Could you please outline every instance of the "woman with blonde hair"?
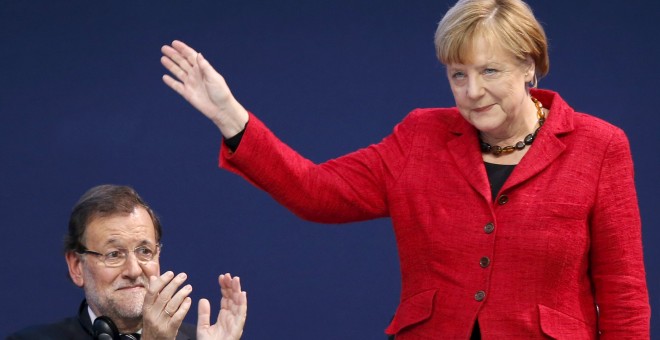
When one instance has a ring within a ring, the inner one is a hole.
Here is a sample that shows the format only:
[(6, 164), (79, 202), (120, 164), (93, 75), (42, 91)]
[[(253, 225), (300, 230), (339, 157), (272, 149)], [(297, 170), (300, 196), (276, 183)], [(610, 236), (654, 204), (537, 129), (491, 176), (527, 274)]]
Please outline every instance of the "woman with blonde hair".
[(318, 165), (283, 144), (262, 122), (235, 99), (224, 80), (201, 54), (178, 40), (162, 48), (162, 63), (174, 77), (166, 75), (163, 81), (216, 124), (224, 137), (221, 153), (221, 166), (244, 177), (301, 217), (316, 222), (339, 223), (387, 217), (392, 219), (400, 256), (402, 287), (400, 304), (386, 332), (399, 339), (480, 338), (648, 339), (650, 313), (642, 253), (641, 228), (628, 140), (622, 130), (595, 117), (574, 111), (555, 91), (537, 89), (538, 80), (550, 70), (545, 32), (526, 3), (519, 0), (460, 0), (444, 15), (435, 34), (436, 54), (446, 70), (456, 107), (415, 109), (379, 143)]

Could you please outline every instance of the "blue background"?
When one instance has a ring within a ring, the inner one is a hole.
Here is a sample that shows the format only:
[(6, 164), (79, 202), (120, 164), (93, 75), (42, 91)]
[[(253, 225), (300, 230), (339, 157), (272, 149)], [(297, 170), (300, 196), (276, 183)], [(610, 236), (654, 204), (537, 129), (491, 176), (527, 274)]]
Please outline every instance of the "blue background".
[[(379, 141), (411, 110), (417, 107), (446, 107), (454, 104), (442, 67), (434, 58), (433, 35), (437, 23), (453, 0), (370, 1), (364, 0), (300, 1), (36, 1), (0, 0), (0, 225), (2, 229), (0, 261), (0, 337), (30, 324), (49, 322), (74, 314), (83, 293), (69, 281), (60, 247), (71, 207), (85, 190), (102, 182), (133, 185), (164, 220), (162, 270), (187, 271), (195, 300), (205, 296), (218, 305), (217, 275), (226, 272), (241, 276), (250, 301), (244, 339), (384, 339), (383, 332), (398, 303), (400, 280), (397, 253), (389, 219), (338, 226), (329, 226), (302, 221), (238, 177), (216, 168), (220, 134), (216, 127), (161, 82), (160, 46), (179, 38), (199, 50), (224, 74), (238, 100), (262, 119), (280, 138), (317, 163)], [(656, 1), (533, 1), (529, 2), (546, 28), (550, 46), (551, 72), (539, 85), (557, 91), (576, 109), (599, 116), (623, 128), (629, 137), (636, 168), (636, 181), (642, 214), (647, 278), (653, 308), (653, 334), (659, 337), (660, 271), (658, 188), (658, 66), (660, 58), (657, 22), (660, 12)], [(196, 322), (196, 302), (187, 319)]]

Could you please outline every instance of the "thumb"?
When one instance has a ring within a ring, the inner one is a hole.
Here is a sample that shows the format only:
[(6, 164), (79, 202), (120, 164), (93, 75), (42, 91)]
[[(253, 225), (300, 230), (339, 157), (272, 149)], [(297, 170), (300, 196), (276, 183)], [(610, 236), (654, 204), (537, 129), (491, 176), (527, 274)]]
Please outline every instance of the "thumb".
[(205, 299), (200, 299), (198, 306), (198, 312), (197, 331), (208, 329), (210, 326), (210, 315), (211, 313), (209, 300)]

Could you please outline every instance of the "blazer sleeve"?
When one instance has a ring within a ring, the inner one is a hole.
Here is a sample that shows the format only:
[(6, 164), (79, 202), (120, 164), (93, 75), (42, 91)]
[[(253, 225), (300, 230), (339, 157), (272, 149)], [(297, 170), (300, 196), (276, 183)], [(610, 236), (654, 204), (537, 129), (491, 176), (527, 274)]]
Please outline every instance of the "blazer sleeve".
[(340, 223), (364, 220), (388, 216), (387, 195), (386, 186), (400, 173), (410, 148), (414, 123), (400, 123), (392, 134), (379, 143), (321, 164), (316, 164), (302, 156), (281, 141), (254, 115), (250, 113), (250, 119), (238, 148), (233, 152), (223, 143), (220, 154), (220, 166), (241, 176), (259, 188), (269, 193), (273, 198), (303, 219), (325, 223)]
[(617, 128), (610, 139), (601, 167), (596, 199), (591, 218), (591, 251), (590, 256), (592, 280), (594, 284), (596, 302), (599, 307), (599, 330), (602, 339), (648, 339), (650, 330), (650, 311), (643, 259), (642, 246), (641, 223), (634, 181), (634, 172), (628, 140), (622, 130)]

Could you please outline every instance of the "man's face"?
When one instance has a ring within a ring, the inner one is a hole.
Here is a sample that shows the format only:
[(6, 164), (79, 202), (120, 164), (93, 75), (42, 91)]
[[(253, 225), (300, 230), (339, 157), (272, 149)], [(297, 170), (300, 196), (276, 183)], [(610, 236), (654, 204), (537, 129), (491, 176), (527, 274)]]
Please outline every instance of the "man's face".
[(70, 271), (74, 283), (83, 288), (88, 303), (96, 315), (105, 315), (120, 323), (130, 320), (139, 321), (142, 316), (142, 308), (150, 276), (160, 276), (158, 253), (150, 262), (143, 263), (138, 261), (133, 251), (135, 248), (143, 246), (155, 250), (157, 245), (154, 225), (148, 212), (143, 207), (137, 207), (129, 214), (121, 214), (95, 218), (87, 225), (83, 238), (83, 245), (89, 250), (103, 254), (107, 254), (116, 251), (125, 251), (127, 255), (125, 263), (117, 267), (107, 267), (102, 257), (89, 254), (73, 254), (67, 255)]

